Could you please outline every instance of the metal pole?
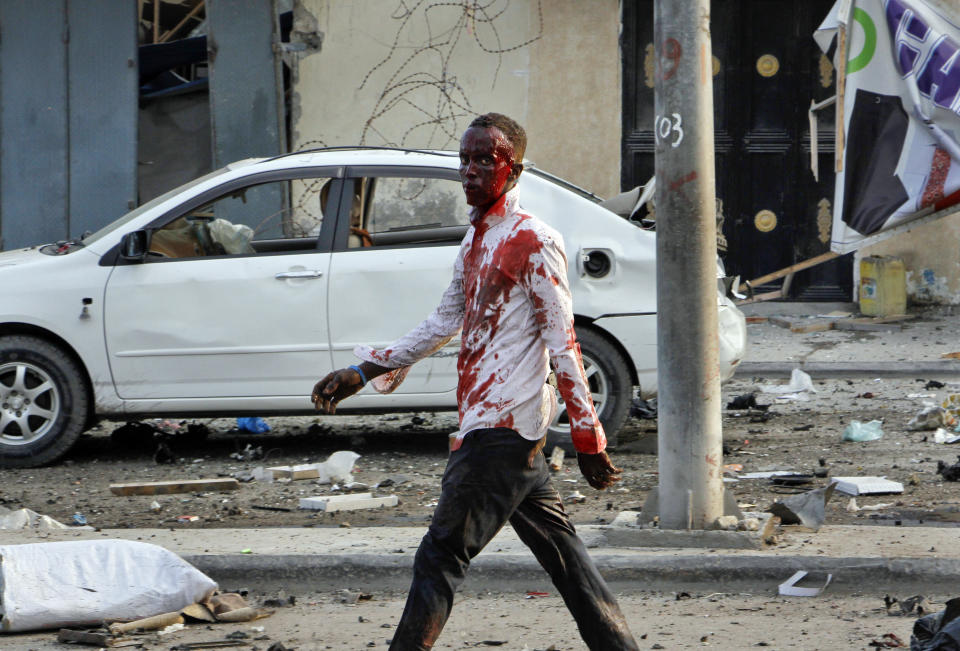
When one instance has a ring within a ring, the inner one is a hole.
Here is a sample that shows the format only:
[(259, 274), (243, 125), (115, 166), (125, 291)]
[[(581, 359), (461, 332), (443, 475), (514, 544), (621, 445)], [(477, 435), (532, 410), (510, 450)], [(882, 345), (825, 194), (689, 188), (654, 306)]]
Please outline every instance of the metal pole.
[(718, 366), (715, 189), (710, 0), (654, 0), (654, 35), (657, 59), (655, 90), (658, 336), (659, 525), (665, 529), (705, 529), (723, 514), (721, 397)]

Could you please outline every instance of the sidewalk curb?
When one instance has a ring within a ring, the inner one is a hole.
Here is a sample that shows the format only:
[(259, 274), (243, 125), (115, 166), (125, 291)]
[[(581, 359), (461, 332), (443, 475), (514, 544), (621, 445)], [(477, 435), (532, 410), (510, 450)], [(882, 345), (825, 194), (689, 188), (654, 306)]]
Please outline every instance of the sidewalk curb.
[(800, 368), (815, 378), (830, 377), (907, 377), (940, 376), (960, 376), (960, 361), (950, 360), (941, 361), (877, 362), (805, 362), (801, 361), (791, 362), (784, 361), (768, 362), (743, 362), (734, 370), (737, 377), (757, 376), (789, 376), (794, 368)]
[[(880, 597), (887, 592), (919, 591), (953, 593), (960, 582), (960, 559), (790, 556), (758, 555), (725, 556), (706, 553), (692, 556), (668, 556), (671, 550), (664, 550), (664, 556), (630, 556), (592, 551), (592, 555), (606, 580), (617, 590), (740, 590), (775, 593), (778, 585), (799, 569), (820, 574), (833, 573), (830, 592), (874, 594)], [(405, 554), (394, 557), (374, 554), (244, 555), (211, 555), (201, 554), (182, 557), (228, 590), (243, 589), (301, 591), (325, 591), (351, 588), (370, 592), (407, 589), (412, 577), (413, 555)], [(465, 583), (466, 589), (504, 591), (552, 590), (549, 578), (530, 554), (504, 554), (477, 558), (471, 565)]]

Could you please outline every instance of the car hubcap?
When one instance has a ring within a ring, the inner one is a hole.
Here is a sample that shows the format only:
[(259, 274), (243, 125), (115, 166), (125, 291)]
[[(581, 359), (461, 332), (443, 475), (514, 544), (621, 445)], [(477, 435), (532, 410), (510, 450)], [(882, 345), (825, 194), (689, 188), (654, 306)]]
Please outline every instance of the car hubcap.
[[(584, 354), (582, 358), (589, 389), (598, 415), (602, 412), (603, 406), (609, 396), (609, 382), (599, 365), (590, 357)], [(557, 415), (550, 427), (551, 431), (558, 433), (570, 433), (569, 420), (563, 400), (558, 393), (559, 406)]]
[(52, 378), (42, 369), (32, 364), (21, 362), (14, 362), (0, 365), (0, 443), (7, 445), (24, 445), (35, 441), (47, 434), (53, 426), (59, 412), (60, 404), (60, 397)]

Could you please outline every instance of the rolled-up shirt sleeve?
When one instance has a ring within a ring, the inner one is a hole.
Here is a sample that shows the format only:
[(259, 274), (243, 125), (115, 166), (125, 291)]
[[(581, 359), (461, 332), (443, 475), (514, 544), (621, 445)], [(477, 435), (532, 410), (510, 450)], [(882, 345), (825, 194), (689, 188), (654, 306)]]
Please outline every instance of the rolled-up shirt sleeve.
[(575, 335), (571, 295), (567, 279), (567, 262), (560, 236), (540, 235), (541, 246), (530, 255), (524, 275), (524, 282), (534, 310), (534, 316), (539, 326), (541, 336), (547, 348), (551, 365), (556, 376), (560, 394), (563, 399), (569, 420), (573, 445), (579, 453), (594, 454), (601, 452), (606, 448), (606, 437), (596, 412), (583, 366), (580, 349)]
[(429, 316), (409, 332), (384, 348), (377, 349), (364, 345), (355, 346), (354, 354), (362, 360), (395, 370), (374, 379), (371, 383), (377, 392), (388, 393), (392, 391), (403, 381), (410, 366), (415, 363), (431, 355), (444, 346), (460, 332), (464, 317), (463, 260), (463, 248), (455, 261), (453, 278), (444, 293), (439, 304)]

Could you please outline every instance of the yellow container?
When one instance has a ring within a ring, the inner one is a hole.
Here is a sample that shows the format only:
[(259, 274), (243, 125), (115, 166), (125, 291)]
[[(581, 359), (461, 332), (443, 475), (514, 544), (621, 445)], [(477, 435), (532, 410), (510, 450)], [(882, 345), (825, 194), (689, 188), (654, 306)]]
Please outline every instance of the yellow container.
[(860, 260), (860, 272), (859, 303), (862, 314), (869, 316), (891, 316), (906, 314), (906, 291), (905, 268), (902, 258), (890, 256), (869, 256)]

